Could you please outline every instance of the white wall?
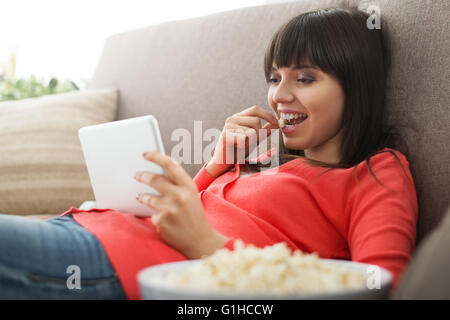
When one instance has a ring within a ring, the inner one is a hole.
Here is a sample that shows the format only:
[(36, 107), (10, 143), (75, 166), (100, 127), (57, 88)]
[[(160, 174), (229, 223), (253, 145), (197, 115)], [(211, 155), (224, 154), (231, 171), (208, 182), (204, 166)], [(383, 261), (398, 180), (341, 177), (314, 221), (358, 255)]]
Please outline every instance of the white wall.
[(0, 0), (0, 66), (8, 61), (10, 53), (17, 51), (17, 64), (16, 77), (27, 76), (34, 74), (39, 77), (49, 78), (51, 76), (78, 81), (83, 79), (88, 80), (91, 76), (94, 70), (101, 52), (104, 41), (109, 35), (166, 21), (189, 18), (237, 8), (263, 4), (266, 0), (153, 0), (147, 1), (137, 0), (6, 0)]

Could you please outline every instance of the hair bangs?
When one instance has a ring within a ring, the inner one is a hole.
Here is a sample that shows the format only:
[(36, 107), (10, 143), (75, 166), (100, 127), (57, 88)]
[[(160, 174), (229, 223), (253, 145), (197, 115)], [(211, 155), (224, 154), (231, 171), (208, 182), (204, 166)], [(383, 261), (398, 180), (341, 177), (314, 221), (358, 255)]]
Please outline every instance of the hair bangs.
[(266, 50), (264, 58), (264, 71), (267, 82), (269, 80), (272, 67), (274, 63), (278, 68), (287, 67), (294, 65), (311, 65), (318, 68), (324, 72), (335, 75), (336, 71), (333, 67), (333, 59), (332, 55), (336, 48), (329, 48), (331, 41), (323, 31), (323, 20), (318, 19), (320, 11), (306, 13), (291, 21), (282, 26), (273, 36)]

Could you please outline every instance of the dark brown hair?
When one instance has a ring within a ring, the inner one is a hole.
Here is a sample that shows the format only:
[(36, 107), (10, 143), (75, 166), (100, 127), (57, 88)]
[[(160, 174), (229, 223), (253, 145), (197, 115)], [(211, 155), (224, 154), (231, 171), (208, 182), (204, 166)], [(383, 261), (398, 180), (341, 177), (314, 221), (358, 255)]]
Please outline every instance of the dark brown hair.
[[(391, 152), (401, 164), (400, 158), (391, 150), (383, 151), (385, 147), (398, 148), (395, 142), (401, 140), (394, 126), (385, 126), (386, 84), (390, 61), (388, 49), (386, 47), (386, 36), (381, 29), (369, 29), (366, 24), (370, 14), (354, 9), (330, 8), (300, 14), (281, 26), (273, 36), (266, 50), (264, 58), (264, 74), (268, 83), (273, 62), (279, 67), (289, 67), (294, 64), (305, 62), (305, 59), (322, 71), (335, 77), (343, 89), (345, 100), (342, 125), (343, 137), (340, 149), (341, 158), (339, 164), (330, 164), (310, 159), (306, 159), (311, 165), (320, 166), (332, 169), (337, 168), (350, 168), (365, 160), (372, 175), (379, 182), (370, 167), (370, 157), (383, 152)], [(279, 153), (280, 165), (295, 158), (306, 156), (303, 150), (292, 150), (285, 147), (280, 133)]]

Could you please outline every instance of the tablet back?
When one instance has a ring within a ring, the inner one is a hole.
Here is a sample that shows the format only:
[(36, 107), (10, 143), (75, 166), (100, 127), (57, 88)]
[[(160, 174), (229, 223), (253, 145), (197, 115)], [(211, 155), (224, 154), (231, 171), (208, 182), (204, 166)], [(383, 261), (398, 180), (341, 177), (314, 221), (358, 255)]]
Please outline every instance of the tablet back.
[(140, 216), (149, 216), (155, 212), (135, 199), (138, 194), (144, 192), (159, 195), (156, 190), (135, 180), (134, 176), (137, 171), (147, 171), (166, 175), (161, 167), (144, 159), (142, 154), (147, 151), (158, 151), (165, 154), (157, 120), (151, 115), (144, 116), (84, 127), (79, 130), (79, 136), (84, 156), (98, 208), (109, 208), (120, 212), (134, 214)]

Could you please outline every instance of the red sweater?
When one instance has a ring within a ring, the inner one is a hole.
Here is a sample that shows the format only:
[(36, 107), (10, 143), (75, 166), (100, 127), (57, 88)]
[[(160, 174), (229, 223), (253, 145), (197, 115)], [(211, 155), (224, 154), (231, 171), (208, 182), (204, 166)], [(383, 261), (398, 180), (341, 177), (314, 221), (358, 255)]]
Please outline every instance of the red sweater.
[[(206, 163), (193, 179), (197, 185), (208, 220), (214, 229), (231, 239), (240, 239), (260, 247), (284, 241), (293, 249), (299, 249), (307, 253), (316, 252), (322, 258), (344, 259), (378, 265), (387, 269), (393, 273), (395, 287), (414, 250), (418, 212), (416, 193), (406, 158), (400, 152), (393, 150), (399, 157), (407, 174), (405, 176), (399, 163), (391, 153), (387, 152), (372, 156), (370, 163), (374, 174), (386, 187), (381, 186), (370, 174), (364, 161), (356, 166), (357, 184), (354, 175), (354, 167), (347, 169), (334, 169), (320, 176), (326, 169), (309, 165), (304, 158), (294, 159), (278, 167), (240, 178), (240, 165), (216, 178), (211, 177), (205, 169)], [(114, 268), (129, 299), (139, 299), (140, 295), (136, 276), (139, 271), (148, 266), (162, 263), (185, 260), (185, 256), (163, 242), (149, 218), (142, 218), (108, 209), (95, 209), (84, 211), (73, 207), (63, 214), (72, 213), (76, 221), (92, 233), (102, 244)], [(225, 247), (233, 248), (230, 240)]]

